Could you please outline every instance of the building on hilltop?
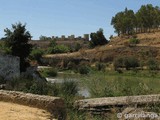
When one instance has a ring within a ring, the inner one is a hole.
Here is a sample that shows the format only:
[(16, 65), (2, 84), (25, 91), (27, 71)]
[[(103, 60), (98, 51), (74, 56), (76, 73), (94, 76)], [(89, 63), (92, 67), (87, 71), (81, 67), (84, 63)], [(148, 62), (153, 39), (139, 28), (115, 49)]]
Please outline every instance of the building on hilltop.
[(89, 36), (90, 38), (89, 34), (84, 34), (82, 38), (81, 36), (75, 37), (74, 33), (73, 35), (71, 35), (67, 37), (65, 37), (65, 35), (60, 36), (62, 37), (52, 36), (52, 39), (58, 40), (62, 40), (64, 41), (67, 40), (65, 41), (72, 40), (81, 40), (85, 41), (83, 40), (89, 41)]

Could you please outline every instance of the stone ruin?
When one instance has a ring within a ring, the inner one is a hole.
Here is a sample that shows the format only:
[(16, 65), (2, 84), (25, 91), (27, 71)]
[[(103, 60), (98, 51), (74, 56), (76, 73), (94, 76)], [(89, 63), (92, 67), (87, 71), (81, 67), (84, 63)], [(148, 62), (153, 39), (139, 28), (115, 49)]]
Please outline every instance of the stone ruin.
[(84, 34), (83, 38), (82, 36), (75, 37), (75, 35), (71, 35), (67, 37), (64, 35), (63, 35), (60, 37), (56, 36), (52, 36), (52, 39), (61, 40), (78, 40), (76, 39), (80, 40), (84, 40), (89, 41), (89, 36), (90, 38), (89, 34)]
[(10, 79), (19, 77), (20, 75), (20, 61), (19, 57), (17, 57), (10, 55), (0, 55), (0, 77), (2, 77), (6, 80), (10, 80)]

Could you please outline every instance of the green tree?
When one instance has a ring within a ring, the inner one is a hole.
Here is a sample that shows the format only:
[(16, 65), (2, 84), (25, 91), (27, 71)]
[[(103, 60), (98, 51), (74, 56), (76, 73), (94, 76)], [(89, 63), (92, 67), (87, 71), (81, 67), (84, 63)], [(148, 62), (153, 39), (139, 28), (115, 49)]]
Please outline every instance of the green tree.
[(27, 63), (27, 58), (29, 55), (31, 51), (32, 46), (28, 42), (31, 38), (31, 36), (29, 32), (29, 31), (26, 30), (26, 25), (24, 25), (21, 23), (15, 23), (17, 24), (12, 24), (12, 29), (8, 29), (7, 27), (4, 31), (5, 33), (5, 40), (6, 46), (10, 48), (11, 50), (11, 54), (14, 56), (18, 56), (20, 59), (20, 71), (23, 72), (24, 72), (29, 65), (28, 61)]
[(122, 20), (123, 16), (123, 12), (118, 12), (113, 18), (112, 16), (111, 25), (113, 25), (114, 28), (116, 33), (118, 34), (118, 36), (122, 33), (123, 29), (122, 25), (123, 26)]
[(125, 11), (119, 12), (113, 17), (111, 21), (111, 26), (112, 24), (115, 29), (115, 32), (119, 34), (117, 35), (124, 34), (132, 34), (135, 26), (136, 20), (135, 14), (134, 14), (133, 10), (128, 10), (126, 7)]
[(99, 29), (96, 33), (92, 33), (90, 34), (91, 38), (90, 44), (92, 48), (93, 47), (100, 45), (103, 45), (108, 43), (108, 41), (105, 37), (103, 33), (103, 29)]
[(41, 35), (39, 38), (39, 40), (52, 40), (52, 38), (50, 37), (45, 36)]
[(111, 24), (114, 28), (116, 33), (118, 33), (118, 35), (123, 34), (132, 34), (134, 32), (138, 33), (147, 32), (151, 32), (151, 30), (154, 30), (159, 28), (160, 24), (160, 8), (157, 6), (154, 7), (152, 4), (148, 4), (146, 5), (142, 5), (140, 9), (135, 13), (134, 14), (133, 10), (128, 10), (127, 7), (124, 11), (118, 12), (113, 18), (112, 16)]

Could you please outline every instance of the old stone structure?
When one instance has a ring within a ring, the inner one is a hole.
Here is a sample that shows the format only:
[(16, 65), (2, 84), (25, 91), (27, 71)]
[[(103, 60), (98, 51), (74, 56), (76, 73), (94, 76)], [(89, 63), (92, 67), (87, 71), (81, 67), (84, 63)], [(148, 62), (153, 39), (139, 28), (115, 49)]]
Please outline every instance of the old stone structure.
[(129, 107), (136, 108), (136, 109), (139, 108), (146, 106), (158, 104), (160, 103), (160, 94), (157, 94), (153, 95), (147, 95), (131, 96), (114, 97), (98, 98), (89, 99), (79, 100), (75, 102), (75, 106), (78, 110), (82, 111), (86, 111), (93, 114), (101, 114), (106, 115), (104, 114), (109, 113), (113, 110), (111, 109), (116, 109), (120, 112), (122, 112), (124, 109)]
[(90, 38), (89, 34), (84, 34), (82, 38), (81, 36), (75, 37), (75, 35), (71, 35), (67, 37), (65, 37), (65, 35), (60, 36), (62, 37), (52, 36), (52, 39), (61, 40), (84, 40), (89, 41), (89, 36)]
[(61, 37), (56, 36), (52, 36), (51, 39), (47, 40), (30, 40), (29, 43), (38, 48), (40, 48), (45, 49), (49, 47), (51, 40), (56, 40), (56, 43), (59, 45), (64, 45), (74, 49), (75, 48), (77, 44), (81, 46), (81, 48), (88, 48), (89, 44), (89, 38), (90, 38), (89, 34), (85, 34), (82, 36), (75, 37), (75, 35), (65, 36), (66, 35), (59, 36)]
[(0, 55), (0, 76), (7, 80), (10, 80), (11, 78), (15, 78), (20, 76), (20, 61), (19, 57), (17, 57), (9, 55)]
[(10, 102), (13, 103), (17, 103), (17, 104), (30, 106), (42, 109), (49, 111), (53, 116), (53, 118), (55, 118), (59, 120), (65, 120), (66, 115), (66, 111), (65, 106), (63, 99), (62, 99), (58, 97), (54, 97), (41, 95), (37, 95), (29, 93), (18, 92), (14, 91), (10, 91), (0, 90), (0, 101)]

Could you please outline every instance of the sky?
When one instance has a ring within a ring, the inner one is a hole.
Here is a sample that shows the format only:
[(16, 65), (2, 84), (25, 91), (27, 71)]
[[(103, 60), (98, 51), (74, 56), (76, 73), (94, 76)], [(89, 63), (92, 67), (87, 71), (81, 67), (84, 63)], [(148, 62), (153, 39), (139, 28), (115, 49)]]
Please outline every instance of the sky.
[(160, 0), (0, 0), (0, 38), (5, 36), (4, 35), (4, 29), (7, 28), (11, 29), (11, 25), (20, 22), (24, 24), (26, 24), (26, 29), (31, 33), (32, 37), (32, 39), (37, 40), (41, 35), (50, 37), (53, 36), (59, 36), (64, 35), (66, 36), (74, 34), (76, 37), (79, 36), (83, 36), (83, 34), (90, 34), (91, 32), (95, 32), (101, 28), (104, 30), (104, 34), (107, 38), (111, 35), (115, 35), (113, 27), (110, 23), (113, 16), (118, 12), (123, 11), (126, 7), (135, 11), (135, 12), (142, 6), (140, 5), (152, 4), (155, 6), (160, 6)]

